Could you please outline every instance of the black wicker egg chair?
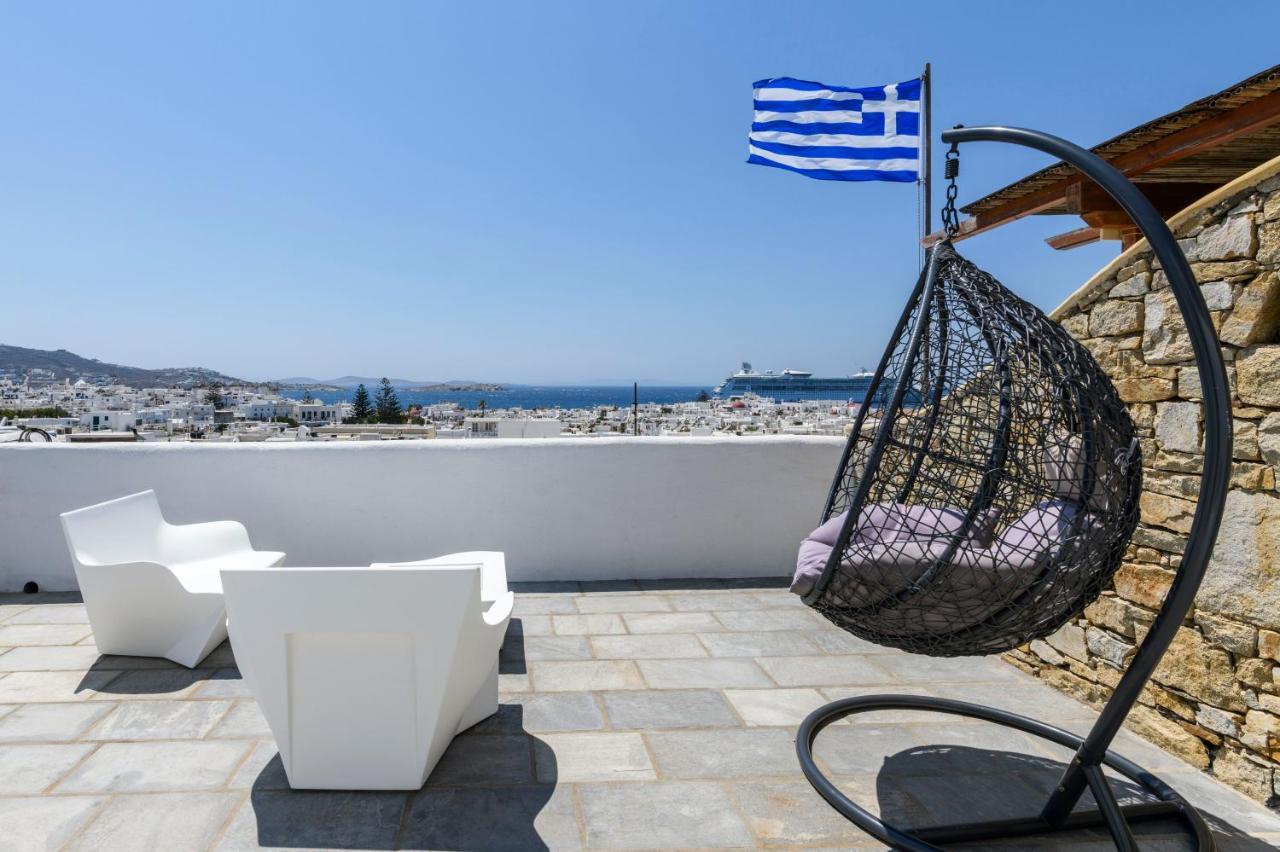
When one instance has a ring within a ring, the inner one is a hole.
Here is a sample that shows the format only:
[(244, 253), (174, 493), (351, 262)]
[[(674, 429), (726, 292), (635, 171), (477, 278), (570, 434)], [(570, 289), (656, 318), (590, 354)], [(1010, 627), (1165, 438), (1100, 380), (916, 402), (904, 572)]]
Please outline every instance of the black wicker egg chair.
[(1118, 567), (1137, 520), (1141, 470), (1134, 425), (1109, 380), (1088, 351), (1044, 315), (942, 242), (934, 247), (858, 414), (823, 516), (844, 518), (825, 571), (804, 600), (841, 628), (876, 643), (936, 656), (997, 654), (1053, 632), (1101, 593)]
[[(810, 538), (823, 546), (806, 577), (804, 549), (794, 591), (835, 625), (868, 641), (930, 656), (984, 655), (1005, 652), (1057, 630), (1102, 594), (1120, 564), (1138, 520), (1142, 465), (1134, 425), (1114, 387), (1092, 356), (1061, 327), (960, 255), (947, 239), (932, 247), (853, 427), (822, 514), (823, 526)], [(949, 699), (904, 695), (862, 696), (835, 701), (813, 712), (800, 726), (796, 747), (805, 776), (834, 808), (880, 840), (906, 851), (937, 850), (935, 843), (976, 841), (1106, 825), (1120, 850), (1137, 849), (1128, 822), (1181, 816), (1201, 849), (1213, 849), (1212, 838), (1196, 810), (1157, 777), (1107, 749), (1194, 600), (1220, 523), (1231, 457), (1231, 431), (1225, 372), (1212, 323), (1189, 267), (1164, 221), (1131, 183), (1098, 157), (1064, 140), (1027, 129), (955, 128), (941, 137), (950, 144), (948, 178), (959, 142), (1004, 141), (1053, 154), (1102, 186), (1139, 227), (1166, 274), (1186, 322), (1204, 388), (1205, 458), (1199, 502), (1177, 577), (1157, 617), (1092, 730), (1085, 738), (1011, 712)], [(815, 739), (826, 726), (848, 715), (879, 710), (918, 710), (973, 717), (1020, 730), (1077, 751), (1054, 792), (1039, 815), (909, 831), (890, 825), (852, 801), (825, 777), (811, 755)], [(1152, 800), (1121, 807), (1102, 773), (1107, 765), (1145, 788)], [(1074, 810), (1086, 788), (1093, 793), (1096, 809)], [(950, 204), (944, 215), (949, 236), (956, 234), (956, 212)]]

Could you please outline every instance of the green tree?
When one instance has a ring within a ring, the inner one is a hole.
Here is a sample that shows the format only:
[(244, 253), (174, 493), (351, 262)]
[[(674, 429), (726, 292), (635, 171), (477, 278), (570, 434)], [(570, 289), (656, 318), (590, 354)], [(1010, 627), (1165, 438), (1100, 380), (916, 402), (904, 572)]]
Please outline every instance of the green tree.
[(222, 385), (218, 382), (209, 387), (204, 396), (204, 403), (213, 405), (214, 409), (223, 409), (227, 407), (227, 401), (225, 396), (222, 392)]
[(350, 421), (356, 423), (367, 423), (375, 416), (375, 409), (372, 403), (370, 395), (365, 385), (361, 383), (357, 387), (351, 400), (352, 410)]
[(310, 404), (315, 402), (317, 400), (315, 398), (309, 390), (305, 390), (301, 402), (304, 404)]
[(402, 408), (397, 395), (388, 378), (382, 377), (374, 402), (378, 421), (382, 423), (399, 423), (402, 419)]
[(704, 390), (700, 390), (696, 398), (696, 401), (701, 402), (707, 402), (710, 400), (710, 396), (708, 394), (705, 389)]

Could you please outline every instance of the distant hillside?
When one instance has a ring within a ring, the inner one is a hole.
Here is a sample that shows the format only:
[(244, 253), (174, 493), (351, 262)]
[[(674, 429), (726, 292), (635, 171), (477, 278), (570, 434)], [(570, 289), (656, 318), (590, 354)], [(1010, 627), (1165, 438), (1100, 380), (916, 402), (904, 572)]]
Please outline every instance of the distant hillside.
[(114, 382), (134, 387), (190, 386), (219, 382), (229, 384), (241, 383), (241, 380), (206, 368), (190, 367), (148, 369), (108, 363), (83, 357), (64, 349), (54, 350), (41, 350), (0, 344), (0, 374), (12, 374), (19, 378), (28, 377), (33, 381), (109, 379)]
[[(370, 387), (378, 385), (382, 381), (379, 377), (343, 376), (338, 378), (323, 380), (307, 377), (289, 377), (272, 380), (271, 383), (283, 386), (354, 388), (361, 383)], [(431, 382), (421, 382), (403, 379), (393, 378), (389, 380), (395, 388), (405, 388), (414, 387), (426, 384), (435, 384)]]

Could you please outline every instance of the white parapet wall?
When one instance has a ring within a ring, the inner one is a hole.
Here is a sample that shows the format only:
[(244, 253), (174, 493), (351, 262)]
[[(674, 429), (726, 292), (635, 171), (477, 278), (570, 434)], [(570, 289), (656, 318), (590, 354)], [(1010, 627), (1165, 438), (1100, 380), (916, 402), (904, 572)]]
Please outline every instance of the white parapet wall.
[(464, 550), (504, 550), (511, 580), (587, 580), (784, 575), (791, 573), (799, 540), (816, 525), (844, 441), (838, 437), (629, 438), (259, 444), (8, 445), (0, 448), (0, 591), (17, 591), (33, 580), (44, 590), (72, 590), (76, 583), (58, 520), (61, 512), (147, 489), (155, 489), (167, 519), (175, 524), (229, 518), (246, 524), (255, 547), (287, 552), (286, 566), (329, 566), (418, 559)]

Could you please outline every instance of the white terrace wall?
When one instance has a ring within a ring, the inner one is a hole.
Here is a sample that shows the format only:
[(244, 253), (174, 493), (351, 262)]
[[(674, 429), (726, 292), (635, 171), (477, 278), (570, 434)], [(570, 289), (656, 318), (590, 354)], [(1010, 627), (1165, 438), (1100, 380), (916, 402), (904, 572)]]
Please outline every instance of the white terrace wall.
[(149, 488), (156, 490), (167, 518), (175, 524), (225, 518), (244, 522), (256, 547), (287, 552), (287, 565), (355, 565), (429, 557), (462, 550), (505, 550), (511, 580), (774, 576), (791, 573), (799, 540), (816, 525), (844, 440), (827, 437), (631, 438), (261, 444), (6, 445), (0, 449), (0, 591), (18, 591), (30, 580), (49, 590), (75, 589), (75, 580), (58, 521), (58, 513)]
[[(1211, 310), (1228, 364), (1234, 419), (1234, 466), (1221, 534), (1195, 608), (1130, 718), (1130, 725), (1144, 735), (1256, 799), (1275, 807), (1280, 789), (1280, 495), (1276, 491), (1280, 451), (1280, 165), (1279, 158), (1209, 196), (1171, 221)], [(1203, 438), (1199, 383), (1186, 333), (1166, 279), (1143, 241), (1109, 264), (1054, 314), (1091, 351), (1112, 377), (1138, 425), (1143, 444), (1144, 478), (1140, 525), (1111, 590), (1059, 633), (1008, 655), (1018, 666), (1095, 705), (1105, 700), (1161, 604), (1180, 561), (1197, 496)]]

